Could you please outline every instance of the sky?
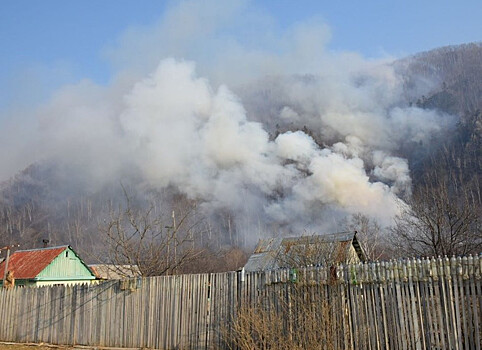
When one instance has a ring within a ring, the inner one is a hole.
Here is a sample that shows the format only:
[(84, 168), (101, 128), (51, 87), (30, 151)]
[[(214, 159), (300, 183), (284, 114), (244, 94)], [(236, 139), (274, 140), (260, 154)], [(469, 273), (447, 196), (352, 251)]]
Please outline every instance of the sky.
[[(87, 78), (101, 84), (107, 83), (115, 73), (117, 68), (107, 52), (117, 45), (126, 32), (146, 29), (160, 21), (169, 9), (178, 6), (180, 2), (152, 0), (135, 1), (131, 0), (75, 1), (53, 0), (36, 1), (26, 0), (1, 0), (0, 5), (0, 110), (12, 106), (20, 107), (24, 104), (41, 103), (58, 87)], [(482, 24), (480, 17), (482, 2), (477, 0), (469, 1), (329, 1), (307, 0), (294, 1), (280, 0), (241, 1), (239, 6), (248, 8), (248, 12), (278, 30), (315, 18), (324, 22), (330, 30), (330, 38), (326, 48), (336, 51), (354, 51), (368, 58), (377, 58), (385, 56), (400, 57), (442, 46), (480, 41), (482, 34)], [(255, 40), (256, 33), (243, 32), (241, 23), (229, 34), (242, 40)], [(26, 90), (30, 96), (29, 100), (24, 98)], [(220, 4), (235, 1), (217, 2)]]

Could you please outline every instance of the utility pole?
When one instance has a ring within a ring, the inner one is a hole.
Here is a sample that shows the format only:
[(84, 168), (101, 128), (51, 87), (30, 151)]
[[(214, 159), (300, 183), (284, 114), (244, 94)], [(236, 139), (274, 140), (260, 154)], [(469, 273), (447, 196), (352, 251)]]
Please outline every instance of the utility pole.
[(173, 209), (172, 214), (173, 223), (174, 247), (174, 274), (177, 274), (177, 230), (176, 223), (175, 212)]
[(19, 247), (18, 243), (17, 245), (14, 245), (6, 246), (2, 248), (0, 248), (0, 252), (2, 250), (7, 250), (7, 254), (6, 256), (4, 273), (2, 286), (5, 286), (6, 279), (8, 271), (8, 266), (10, 254), (10, 249), (15, 247)]

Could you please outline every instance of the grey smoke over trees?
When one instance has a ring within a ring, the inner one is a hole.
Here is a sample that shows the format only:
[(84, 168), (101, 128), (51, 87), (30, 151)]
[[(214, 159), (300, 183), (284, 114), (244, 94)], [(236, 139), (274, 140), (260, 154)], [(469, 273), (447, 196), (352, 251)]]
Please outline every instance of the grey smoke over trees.
[(451, 140), (445, 143), (441, 149), (427, 161), (422, 174), (418, 180), (413, 194), (408, 201), (409, 206), (395, 219), (396, 223), (392, 230), (396, 240), (396, 246), (399, 253), (407, 255), (421, 256), (444, 255), (457, 255), (478, 254), (482, 249), (482, 190), (481, 186), (482, 168), (481, 158), (482, 148), (481, 112), (477, 111), (462, 118)]
[(434, 183), (419, 187), (410, 200), (408, 208), (395, 220), (395, 224), (392, 230), (395, 237), (395, 246), (400, 256), (444, 256), (478, 254), (482, 248), (482, 240), (481, 205), (474, 202), (467, 189), (463, 189), (457, 196), (450, 194), (450, 185), (444, 180), (435, 180)]
[[(272, 35), (262, 29), (267, 24), (255, 22), (248, 28), (259, 33), (255, 43), (238, 41), (224, 34), (245, 9), (234, 4), (200, 5), (188, 2), (173, 8), (152, 27), (127, 32), (107, 53), (116, 68), (115, 76), (105, 86), (86, 80), (61, 88), (40, 107), (22, 112), (21, 116), (10, 110), (0, 130), (1, 164), (0, 178), (6, 179), (31, 164), (37, 164), (31, 174), (45, 174), (50, 183), (24, 172), (3, 187), (1, 203), (3, 221), (10, 223), (3, 239), (49, 234), (51, 241), (91, 245), (98, 225), (110, 212), (109, 201), (120, 203), (118, 183), (128, 183), (137, 192), (164, 204), (168, 214), (179, 196), (195, 203), (205, 219), (202, 240), (220, 238), (218, 244), (250, 245), (262, 236), (287, 233), (339, 231), (338, 227), (343, 217), (360, 213), (386, 226), (405, 210), (412, 191), (412, 169), (422, 162), (440, 138), (456, 126), (457, 117), (417, 101), (421, 92), (434, 96), (438, 91), (437, 79), (408, 79), (409, 63), (398, 67), (390, 60), (368, 60), (355, 53), (328, 51), (329, 28), (320, 21), (301, 23)], [(207, 26), (196, 17), (214, 12), (215, 20)], [(188, 19), (192, 25), (180, 27)]]
[[(340, 217), (358, 211), (386, 222), (399, 211), (399, 194), (410, 190), (410, 179), (407, 161), (393, 154), (392, 149), (399, 137), (416, 142), (441, 130), (441, 124), (436, 113), (412, 107), (394, 107), (385, 114), (375, 102), (381, 96), (372, 90), (372, 85), (385, 84), (383, 76), (363, 87), (375, 95), (371, 97), (373, 106), (358, 97), (358, 103), (364, 104), (368, 112), (358, 111), (359, 105), (345, 107), (326, 100), (327, 106), (318, 100), (319, 93), (311, 94), (322, 87), (321, 83), (313, 87), (302, 84), (298, 87), (303, 97), (327, 110), (311, 111), (303, 118), (319, 120), (309, 127), (319, 142), (296, 126), (272, 139), (261, 123), (250, 121), (240, 99), (225, 86), (214, 91), (206, 79), (197, 77), (194, 64), (167, 59), (162, 62), (154, 73), (134, 85), (129, 93), (123, 98), (122, 109), (119, 114), (102, 114), (103, 108), (84, 100), (77, 107), (75, 103), (83, 91), (67, 92), (52, 101), (48, 107), (47, 128), (52, 131), (61, 129), (72, 135), (44, 134), (47, 155), (69, 178), (72, 173), (86, 186), (94, 190), (119, 177), (134, 177), (149, 187), (159, 189), (171, 187), (190, 198), (201, 201), (207, 215), (225, 208), (236, 214), (236, 219), (262, 213), (261, 222), (275, 222), (293, 230), (320, 228), (324, 221), (321, 211)], [(349, 86), (349, 96), (361, 93), (355, 86)], [(88, 130), (86, 136), (76, 127), (80, 122)], [(374, 90), (384, 90), (376, 86)]]

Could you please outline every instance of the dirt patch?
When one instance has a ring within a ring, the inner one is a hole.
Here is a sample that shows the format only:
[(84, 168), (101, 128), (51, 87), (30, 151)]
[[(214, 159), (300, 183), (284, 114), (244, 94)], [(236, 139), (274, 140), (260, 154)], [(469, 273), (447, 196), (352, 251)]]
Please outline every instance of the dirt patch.
[[(75, 346), (59, 345), (40, 343), (41, 344), (33, 343), (18, 343), (4, 342), (0, 342), (0, 350), (142, 350), (139, 348), (125, 348), (103, 347), (96, 347), (77, 345)], [(141, 348), (144, 350), (149, 350), (146, 348)]]
[(29, 344), (7, 343), (0, 343), (0, 350), (61, 350), (74, 349), (73, 347), (63, 346), (54, 345), (40, 344)]

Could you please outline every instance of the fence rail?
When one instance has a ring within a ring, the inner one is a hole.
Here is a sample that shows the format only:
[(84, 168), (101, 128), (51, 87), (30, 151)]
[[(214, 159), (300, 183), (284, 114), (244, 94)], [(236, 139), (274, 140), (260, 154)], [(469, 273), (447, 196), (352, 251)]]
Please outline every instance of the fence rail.
[(331, 348), (350, 349), (480, 349), (482, 338), (481, 282), (482, 256), (459, 258), (418, 259), (340, 266), (336, 268), (315, 267), (298, 270), (282, 270), (250, 273), (236, 272), (155, 277), (106, 282), (101, 284), (65, 287), (17, 288), (10, 290), (0, 290), (0, 340), (18, 342), (44, 342), (56, 344), (78, 344), (94, 346), (170, 349), (223, 349), (235, 333), (234, 324), (240, 312), (251, 307), (259, 307), (272, 310), (283, 319), (283, 326), (287, 332), (301, 332), (302, 320), (306, 320), (310, 312), (322, 318), (323, 310), (314, 305), (307, 313), (306, 303), (313, 300), (324, 301), (332, 317), (329, 322), (321, 320), (318, 331), (333, 334), (335, 338)]

